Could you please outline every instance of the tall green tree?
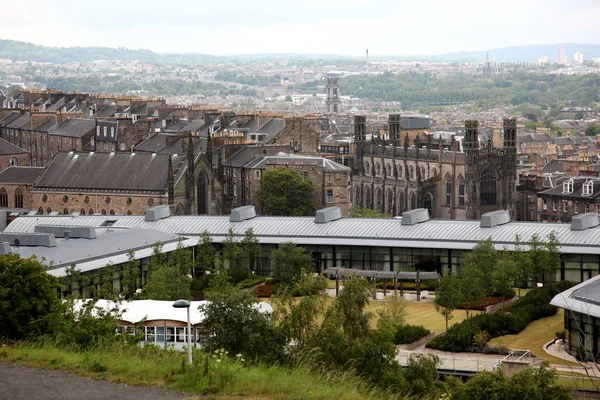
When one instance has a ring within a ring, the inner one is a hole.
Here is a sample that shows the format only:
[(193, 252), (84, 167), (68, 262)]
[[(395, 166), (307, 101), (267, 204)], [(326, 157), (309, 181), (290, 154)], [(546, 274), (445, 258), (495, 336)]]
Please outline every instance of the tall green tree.
[(529, 257), (531, 269), (529, 277), (536, 282), (541, 278), (544, 279), (543, 274), (554, 272), (560, 267), (560, 252), (558, 249), (559, 243), (555, 231), (551, 231), (547, 236), (547, 241), (542, 241), (538, 234), (533, 234), (527, 244), (529, 245), (529, 249), (527, 253)]
[(261, 185), (257, 192), (257, 197), (262, 209), (262, 213), (266, 215), (275, 215), (302, 216), (313, 215), (315, 210), (315, 195), (312, 182), (308, 179), (303, 179), (297, 171), (284, 167), (277, 167), (262, 174)]
[(314, 271), (314, 263), (311, 254), (307, 252), (304, 248), (296, 246), (294, 242), (283, 242), (277, 249), (272, 251), (270, 255), (271, 265), (273, 273), (273, 277), (278, 281), (285, 285), (291, 285), (302, 275), (303, 271), (308, 272)]
[(135, 254), (133, 250), (128, 252), (128, 262), (123, 265), (120, 273), (120, 277), (122, 288), (121, 295), (125, 297), (126, 300), (132, 299), (136, 292), (141, 275), (141, 266), (140, 261), (135, 259)]
[(262, 252), (262, 248), (259, 242), (254, 233), (253, 228), (250, 228), (245, 231), (244, 237), (240, 243), (243, 255), (243, 259), (246, 270), (250, 272), (255, 273), (258, 259)]
[(162, 253), (162, 245), (158, 243), (153, 246), (153, 254), (149, 266), (148, 278), (143, 290), (143, 297), (147, 299), (160, 300), (167, 300), (190, 299), (190, 290), (191, 280), (187, 275), (182, 273), (181, 269), (177, 265), (169, 264), (166, 259), (166, 255)]
[(435, 291), (435, 300), (434, 304), (436, 311), (440, 313), (445, 319), (446, 330), (448, 330), (449, 325), (449, 321), (453, 318), (452, 314), (454, 310), (456, 310), (464, 299), (460, 281), (455, 275), (448, 275), (441, 278), (439, 281)]
[(28, 337), (34, 337), (48, 332), (51, 313), (59, 303), (56, 293), (58, 285), (57, 279), (46, 272), (44, 266), (35, 259), (22, 259), (17, 254), (0, 255), (0, 337), (15, 339), (22, 339)]
[(205, 271), (210, 271), (214, 266), (216, 251), (211, 238), (207, 230), (200, 234), (199, 241), (197, 248), (196, 265), (196, 276), (204, 274)]

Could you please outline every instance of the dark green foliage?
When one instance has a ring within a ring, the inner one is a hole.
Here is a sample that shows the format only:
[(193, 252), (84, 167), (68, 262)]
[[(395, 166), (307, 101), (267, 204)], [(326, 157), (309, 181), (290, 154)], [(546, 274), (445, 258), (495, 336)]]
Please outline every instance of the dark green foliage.
[(45, 272), (44, 266), (34, 259), (22, 259), (16, 254), (0, 255), (0, 336), (13, 339), (22, 339), (28, 337), (34, 337), (49, 331), (49, 315), (59, 303), (56, 290), (58, 286), (58, 280)]
[(530, 367), (516, 373), (510, 377), (506, 376), (501, 369), (493, 372), (485, 371), (477, 374), (464, 383), (457, 378), (452, 377), (446, 380), (446, 387), (449, 397), (455, 400), (521, 400), (528, 399), (551, 400), (567, 400), (571, 398), (569, 388), (555, 383), (556, 379), (556, 371), (548, 368), (548, 362), (543, 362), (541, 366), (535, 369)]
[(411, 394), (420, 398), (426, 395), (430, 395), (438, 385), (438, 372), (437, 367), (439, 363), (439, 359), (436, 355), (414, 354), (409, 357), (405, 373), (406, 380), (410, 383), (410, 390)]
[(397, 345), (403, 344), (407, 344), (412, 343), (430, 334), (429, 330), (422, 326), (419, 326), (407, 324), (399, 327), (396, 332), (394, 336), (393, 343)]
[(389, 214), (380, 212), (381, 211), (360, 208), (362, 207), (355, 205), (350, 209), (350, 217), (353, 218), (390, 218), (393, 217)]
[(257, 192), (257, 198), (262, 207), (262, 214), (269, 215), (305, 216), (314, 214), (315, 208), (314, 192), (312, 182), (308, 179), (303, 179), (297, 171), (283, 167), (277, 167), (262, 174), (260, 189)]
[(426, 347), (441, 350), (454, 352), (477, 351), (474, 347), (475, 338), (478, 333), (485, 331), (492, 338), (508, 334), (517, 334), (533, 321), (556, 314), (557, 308), (548, 304), (554, 296), (573, 285), (569, 282), (560, 282), (532, 290), (525, 296), (503, 310), (487, 314), (479, 314), (451, 327), (446, 334), (442, 335), (427, 343)]
[(268, 362), (277, 362), (283, 359), (284, 339), (279, 330), (273, 325), (271, 313), (261, 313), (258, 309), (258, 299), (248, 292), (236, 289), (229, 283), (226, 271), (220, 270), (218, 275), (211, 280), (211, 287), (206, 296), (209, 303), (202, 305), (199, 310), (205, 314), (205, 319), (202, 327), (205, 333), (205, 346), (208, 351), (213, 351), (217, 349), (224, 349), (231, 355), (243, 354), (244, 359)]
[[(187, 275), (183, 273), (182, 268), (188, 271), (191, 267), (191, 263), (185, 263), (183, 267), (174, 263), (167, 263), (165, 254), (162, 251), (162, 245), (159, 243), (153, 246), (153, 255), (149, 264), (149, 271), (148, 280), (144, 287), (143, 297), (147, 299), (160, 300), (167, 300), (190, 299), (190, 290), (191, 280)], [(188, 254), (181, 252), (178, 259)], [(178, 249), (183, 251), (185, 249)]]
[(270, 253), (271, 265), (274, 279), (285, 285), (291, 285), (300, 277), (303, 271), (308, 272), (314, 271), (314, 263), (311, 254), (307, 252), (303, 247), (298, 247), (294, 242), (284, 242), (275, 250)]

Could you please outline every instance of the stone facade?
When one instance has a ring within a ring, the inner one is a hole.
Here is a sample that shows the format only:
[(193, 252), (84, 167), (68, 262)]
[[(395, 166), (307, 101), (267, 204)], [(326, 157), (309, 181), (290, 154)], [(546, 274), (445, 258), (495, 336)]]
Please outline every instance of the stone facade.
[(484, 146), (479, 145), (477, 121), (466, 121), (465, 152), (458, 151), (457, 142), (444, 149), (442, 140), (438, 140), (438, 149), (432, 147), (432, 135), (428, 136), (427, 143), (422, 143), (417, 133), (411, 146), (408, 134), (404, 135), (404, 143), (400, 145), (401, 131), (398, 116), (390, 116), (389, 140), (375, 138), (368, 143), (366, 136), (366, 118), (358, 115), (355, 119), (355, 131), (356, 155), (352, 180), (353, 203), (367, 209), (373, 209), (393, 215), (402, 215), (403, 211), (418, 208), (427, 208), (433, 218), (454, 219), (478, 219), (483, 213), (499, 209), (508, 209), (514, 219), (516, 199), (516, 120), (504, 120), (504, 148), (496, 149), (491, 140)]
[(166, 195), (154, 195), (130, 193), (103, 193), (100, 191), (96, 191), (88, 193), (82, 192), (60, 191), (55, 191), (51, 192), (34, 190), (31, 194), (31, 209), (44, 213), (57, 212), (65, 214), (79, 213), (84, 214), (97, 214), (112, 215), (116, 214), (129, 215), (137, 215), (142, 214), (149, 206), (168, 204), (168, 199)]

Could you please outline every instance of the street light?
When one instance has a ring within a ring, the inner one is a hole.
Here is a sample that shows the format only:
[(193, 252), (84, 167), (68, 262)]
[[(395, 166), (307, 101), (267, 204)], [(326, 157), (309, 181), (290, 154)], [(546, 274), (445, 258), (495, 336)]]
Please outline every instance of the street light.
[(190, 307), (191, 303), (186, 300), (181, 299), (172, 304), (174, 308), (187, 308), (187, 348), (188, 360), (188, 364), (192, 364), (192, 355), (191, 338), (191, 334), (190, 311)]

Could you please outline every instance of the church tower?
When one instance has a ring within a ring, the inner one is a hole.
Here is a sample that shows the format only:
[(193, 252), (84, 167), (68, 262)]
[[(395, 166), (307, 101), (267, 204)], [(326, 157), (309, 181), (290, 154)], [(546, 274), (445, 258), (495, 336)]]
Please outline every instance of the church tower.
[(465, 168), (467, 194), (466, 211), (466, 218), (472, 220), (478, 218), (479, 202), (478, 196), (479, 176), (479, 156), (478, 121), (476, 120), (465, 120), (465, 126), (464, 149), (466, 159)]
[(509, 210), (512, 219), (516, 218), (516, 206), (516, 181), (517, 145), (516, 133), (517, 129), (517, 122), (516, 118), (505, 118), (503, 121), (503, 131), (504, 135), (503, 146), (503, 152), (504, 156), (503, 165), (503, 187), (504, 191), (503, 196), (503, 209)]
[(363, 161), (366, 144), (366, 117), (358, 115), (354, 117), (354, 133), (355, 155), (354, 169), (357, 174), (362, 175), (364, 174), (364, 165)]
[(341, 101), (339, 81), (338, 82), (339, 77), (335, 74), (329, 73), (327, 77), (327, 83), (326, 88), (327, 92), (326, 103), (326, 114), (341, 114)]

